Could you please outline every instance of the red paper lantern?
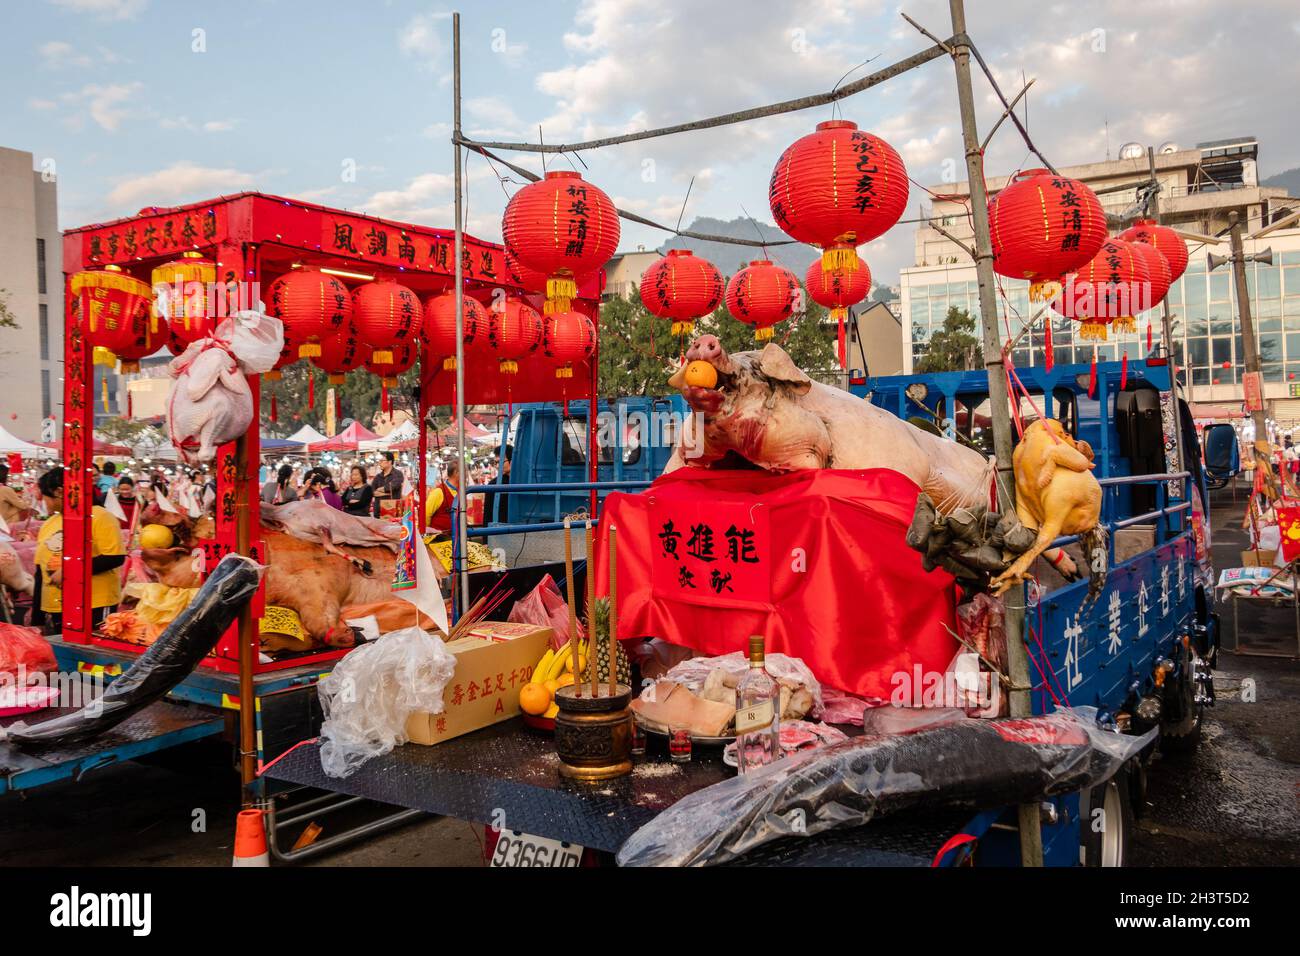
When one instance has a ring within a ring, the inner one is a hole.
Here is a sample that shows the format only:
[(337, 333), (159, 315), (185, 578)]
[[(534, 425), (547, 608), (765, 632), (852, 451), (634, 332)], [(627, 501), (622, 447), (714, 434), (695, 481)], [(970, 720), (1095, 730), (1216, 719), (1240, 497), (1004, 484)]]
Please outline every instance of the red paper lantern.
[[(162, 344), (170, 341), (169, 322), (153, 313), (150, 319), (142, 323), (144, 328), (144, 335), (138, 335), (131, 342), (119, 345), (116, 352), (119, 363), (118, 371), (123, 374), (139, 373), (141, 369), (141, 360), (157, 351)], [(156, 325), (156, 332), (151, 328), (151, 324)]]
[(587, 316), (576, 312), (564, 312), (547, 317), (544, 321), (542, 349), (544, 355), (560, 364), (556, 371), (556, 378), (567, 379), (573, 377), (573, 363), (585, 361), (593, 355), (596, 344), (596, 332), (594, 324)]
[(569, 311), (577, 292), (576, 278), (601, 268), (616, 251), (620, 235), (620, 223), (613, 203), (603, 191), (582, 179), (576, 171), (556, 170), (517, 191), (508, 203), (503, 218), (502, 231), (506, 252), (522, 266), (546, 275), (547, 313)]
[(353, 301), (346, 286), (337, 278), (312, 268), (293, 269), (275, 280), (271, 286), (267, 313), (282, 320), (286, 339), (292, 338), (298, 345), (298, 357), (311, 358), (321, 353), (320, 341), (341, 329), (353, 319)]
[(518, 374), (518, 361), (535, 351), (541, 346), (544, 333), (542, 316), (524, 301), (516, 297), (507, 297), (499, 310), (491, 310), (488, 314), (488, 343), (498, 358), (499, 372), (508, 375)]
[[(447, 292), (429, 299), (425, 304), (423, 322), (421, 326), (421, 339), (434, 356), (443, 356), (442, 369), (450, 371), (456, 370), (456, 329), (455, 292)], [(464, 347), (467, 352), (477, 342), (481, 343), (487, 334), (489, 317), (486, 308), (477, 300), (465, 294), (463, 298), (463, 318), (462, 322)]]
[(355, 328), (350, 323), (338, 332), (321, 340), (321, 354), (310, 360), (313, 365), (326, 373), (328, 382), (334, 386), (344, 383), (346, 374), (360, 368), (366, 359), (365, 349)]
[(418, 339), (413, 336), (386, 350), (391, 357), (388, 361), (375, 360), (375, 351), (364, 363), (367, 370), (381, 379), (381, 410), (389, 415), (393, 410), (387, 389), (398, 386), (398, 376), (410, 369), (418, 357)]
[(148, 342), (153, 290), (148, 284), (124, 273), (119, 267), (110, 265), (101, 270), (80, 271), (71, 277), (70, 290), (73, 296), (72, 309), (79, 311), (86, 308), (84, 332), (93, 349), (93, 363), (110, 367), (116, 366), (119, 352), (130, 353)]
[(172, 337), (181, 345), (180, 352), (189, 344), (212, 333), (216, 324), (217, 308), (209, 308), (209, 293), (216, 283), (216, 265), (196, 251), (183, 252), (180, 259), (159, 266), (152, 270), (151, 279), (156, 296), (154, 307), (155, 324), (151, 328), (151, 332), (157, 332), (156, 319), (162, 318), (170, 323)]
[(755, 329), (755, 340), (760, 341), (770, 340), (773, 335), (772, 326), (794, 314), (799, 292), (799, 283), (792, 272), (767, 260), (755, 260), (732, 276), (726, 287), (725, 294), (726, 305), (732, 316)]
[(413, 291), (392, 280), (382, 279), (360, 285), (353, 293), (353, 323), (363, 348), (368, 349), (373, 360), (381, 366), (393, 360), (392, 349), (403, 342), (417, 337), (421, 321), (421, 309), (419, 300)]
[(1079, 335), (1081, 339), (1107, 340), (1107, 323), (1113, 323), (1117, 332), (1126, 332), (1135, 330), (1134, 316), (1150, 306), (1146, 301), (1150, 280), (1144, 260), (1132, 250), (1130, 243), (1115, 239), (1107, 239), (1098, 254), (1076, 273), (1068, 277), (1060, 294), (1052, 303), (1052, 308), (1060, 314), (1080, 322)]
[(1081, 268), (1096, 256), (1107, 237), (1105, 212), (1093, 191), (1081, 182), (1039, 168), (1020, 172), (988, 204), (994, 271), (1009, 278), (1029, 280), (1031, 301), (1048, 301), (1059, 292), (1060, 281), (1064, 276)]
[(841, 368), (847, 368), (846, 323), (849, 307), (862, 301), (870, 291), (871, 273), (866, 263), (859, 259), (858, 267), (850, 271), (826, 271), (823, 267), (821, 260), (813, 260), (806, 273), (805, 283), (809, 296), (815, 302), (831, 310), (831, 315), (837, 324), (837, 351)]
[(672, 335), (690, 335), (694, 330), (695, 320), (713, 312), (721, 302), (724, 292), (724, 283), (720, 272), (710, 261), (694, 255), (689, 249), (671, 249), (666, 256), (649, 266), (642, 274), (639, 290), (641, 301), (651, 313), (661, 318), (672, 319)]
[(1189, 256), (1186, 244), (1180, 236), (1171, 228), (1157, 224), (1154, 220), (1138, 220), (1133, 226), (1119, 234), (1119, 238), (1127, 241), (1145, 243), (1155, 247), (1166, 259), (1170, 273), (1170, 285), (1177, 281), (1186, 270), (1189, 260)]
[(906, 169), (900, 156), (888, 143), (847, 120), (833, 120), (817, 124), (816, 131), (801, 138), (786, 149), (775, 166), (769, 183), (769, 204), (777, 225), (792, 238), (823, 248), (823, 266), (829, 271), (851, 271), (859, 261), (854, 248), (885, 233), (897, 222), (906, 207), (909, 191)]
[(1153, 308), (1165, 298), (1171, 284), (1169, 263), (1155, 245), (1131, 240), (1120, 240), (1127, 242), (1131, 250), (1141, 258), (1147, 269), (1150, 288), (1143, 299), (1148, 303), (1147, 308)]

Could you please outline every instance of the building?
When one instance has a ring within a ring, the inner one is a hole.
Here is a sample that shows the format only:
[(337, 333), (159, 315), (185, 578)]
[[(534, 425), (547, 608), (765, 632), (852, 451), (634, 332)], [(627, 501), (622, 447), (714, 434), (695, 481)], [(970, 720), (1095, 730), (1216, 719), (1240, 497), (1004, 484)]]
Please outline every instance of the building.
[(638, 246), (636, 251), (616, 253), (605, 265), (605, 281), (604, 297), (630, 298), (635, 288), (639, 287), (641, 276), (648, 267), (662, 257), (658, 251), (646, 250), (644, 246)]
[(0, 286), (5, 303), (18, 328), (0, 328), (0, 382), (4, 382), (0, 410), (4, 426), (15, 435), (30, 441), (41, 440), (42, 420), (59, 417), (62, 392), (63, 304), (62, 245), (57, 216), (57, 186), (53, 176), (35, 168), (32, 153), (0, 147)]
[[(1241, 346), (1231, 265), (1209, 269), (1208, 255), (1228, 256), (1230, 249), (1226, 236), (1229, 212), (1237, 211), (1248, 235), (1300, 209), (1300, 200), (1287, 196), (1284, 189), (1257, 185), (1258, 143), (1251, 137), (1202, 143), (1189, 150), (1165, 143), (1154, 156), (1162, 222), (1183, 232), (1224, 239), (1219, 244), (1188, 240), (1189, 266), (1167, 295), (1173, 318), (1174, 354), (1193, 402), (1224, 412), (1241, 409), (1244, 353)], [(1300, 230), (1293, 225), (1244, 244), (1247, 255), (1272, 248), (1273, 264), (1248, 263), (1247, 273), (1270, 413), (1280, 421), (1300, 421)], [(922, 223), (915, 235), (915, 265), (900, 271), (903, 363), (909, 373), (952, 306), (979, 315), (975, 267), (962, 248), (930, 225)], [(1083, 181), (1096, 192), (1109, 216), (1132, 212), (1138, 198), (1135, 186), (1150, 179), (1146, 148), (1128, 143), (1115, 160), (1061, 168), (1061, 174)], [(966, 210), (970, 187), (963, 183), (934, 185), (930, 216), (946, 232), (968, 244), (974, 235)], [(1161, 308), (1138, 316), (1138, 333), (1115, 337), (1097, 349), (1100, 360), (1145, 356), (1147, 320), (1151, 319), (1153, 342), (1161, 342)], [(1026, 282), (999, 278), (1000, 298), (1011, 336), (1032, 313)], [(1092, 343), (1074, 343), (1070, 321), (1056, 317), (1052, 324), (1055, 362), (1089, 362), (1093, 353)], [(1013, 354), (1015, 364), (1042, 363), (1042, 321)], [(1008, 176), (988, 179), (990, 194), (1008, 185)]]

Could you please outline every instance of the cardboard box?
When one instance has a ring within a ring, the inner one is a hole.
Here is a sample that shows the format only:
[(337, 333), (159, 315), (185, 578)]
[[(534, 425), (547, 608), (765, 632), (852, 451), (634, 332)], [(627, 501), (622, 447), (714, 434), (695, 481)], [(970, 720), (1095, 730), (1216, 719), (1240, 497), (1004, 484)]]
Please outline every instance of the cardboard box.
[(518, 691), (531, 677), (534, 666), (544, 654), (554, 634), (551, 628), (525, 624), (484, 621), (472, 628), (467, 636), (445, 645), (457, 658), (456, 670), (444, 691), (444, 712), (440, 714), (413, 713), (407, 720), (406, 730), (410, 743), (432, 745), (519, 715)]
[(1240, 552), (1241, 564), (1242, 567), (1253, 567), (1268, 566), (1271, 562), (1272, 555), (1264, 552), (1253, 550), (1244, 550)]

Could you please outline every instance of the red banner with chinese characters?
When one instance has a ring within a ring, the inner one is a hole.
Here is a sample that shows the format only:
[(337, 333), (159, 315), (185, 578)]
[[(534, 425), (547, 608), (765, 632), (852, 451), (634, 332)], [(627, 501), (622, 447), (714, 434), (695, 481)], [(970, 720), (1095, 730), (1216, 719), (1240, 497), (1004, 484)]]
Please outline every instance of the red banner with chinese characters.
[[(320, 248), (322, 252), (352, 257), (391, 267), (429, 271), (450, 275), (455, 272), (454, 232), (445, 232), (432, 236), (425, 232), (369, 218), (326, 213), (321, 216)], [(466, 279), (484, 283), (507, 282), (502, 248), (466, 236), (462, 249), (463, 273)]]
[(185, 251), (212, 246), (227, 234), (227, 205), (220, 200), (210, 206), (190, 207), (163, 211), (153, 215), (146, 214), (80, 233), (84, 262), (91, 268), (107, 264), (120, 264), (179, 254)]
[[(611, 524), (617, 527), (619, 636), (623, 639), (653, 636), (715, 656), (746, 649), (749, 635), (764, 634), (768, 650), (802, 658), (822, 683), (869, 697), (890, 698), (896, 674), (910, 674), (917, 664), (926, 672), (943, 673), (958, 647), (944, 626), (955, 627), (953, 578), (941, 571), (923, 572), (920, 556), (903, 541), (919, 489), (894, 470), (816, 470), (777, 475), (753, 471), (716, 471), (686, 467), (660, 478), (642, 494), (610, 494), (602, 514), (597, 579), (602, 594), (608, 590), (608, 533)], [(714, 572), (733, 575), (725, 587), (717, 588)]]

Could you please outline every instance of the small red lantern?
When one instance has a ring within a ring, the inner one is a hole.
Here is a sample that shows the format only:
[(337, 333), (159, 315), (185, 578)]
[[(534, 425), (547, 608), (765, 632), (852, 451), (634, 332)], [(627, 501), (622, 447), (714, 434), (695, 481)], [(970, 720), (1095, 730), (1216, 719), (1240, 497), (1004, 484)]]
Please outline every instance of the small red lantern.
[(1062, 277), (1081, 268), (1096, 256), (1107, 237), (1106, 217), (1100, 202), (1090, 188), (1076, 180), (1052, 174), (1043, 168), (1021, 171), (989, 202), (988, 209), (995, 272), (1008, 278), (1029, 280), (1031, 301), (1050, 301), (1059, 291)]
[(806, 273), (805, 282), (809, 297), (815, 302), (831, 310), (831, 317), (837, 321), (838, 356), (841, 368), (847, 368), (846, 330), (845, 326), (849, 307), (862, 301), (870, 291), (871, 274), (867, 264), (859, 259), (858, 267), (851, 271), (824, 271), (821, 260), (813, 260)]
[(713, 312), (721, 302), (724, 292), (724, 283), (720, 272), (710, 261), (694, 255), (690, 249), (671, 249), (666, 256), (649, 266), (642, 274), (639, 290), (641, 301), (651, 313), (661, 318), (672, 319), (672, 335), (690, 335), (694, 330), (695, 320)]
[(1130, 249), (1143, 261), (1148, 273), (1149, 289), (1144, 295), (1144, 300), (1147, 304), (1147, 308), (1154, 308), (1165, 298), (1171, 284), (1169, 263), (1155, 246), (1147, 243), (1130, 240), (1120, 240), (1127, 242)]
[(152, 270), (151, 279), (156, 298), (154, 308), (155, 324), (151, 326), (151, 333), (157, 333), (156, 319), (160, 316), (170, 323), (172, 335), (181, 346), (180, 352), (190, 343), (211, 334), (216, 324), (216, 309), (208, 308), (208, 292), (213, 289), (216, 279), (216, 265), (197, 251), (191, 250), (183, 253), (180, 259), (159, 266)]
[(1105, 341), (1107, 337), (1106, 323), (1113, 323), (1117, 333), (1135, 330), (1134, 316), (1150, 306), (1146, 301), (1150, 279), (1144, 262), (1139, 254), (1134, 253), (1129, 243), (1115, 239), (1106, 239), (1099, 253), (1075, 274), (1068, 277), (1060, 294), (1052, 303), (1052, 308), (1060, 314), (1080, 322), (1079, 338)]
[[(447, 292), (431, 298), (425, 303), (423, 322), (421, 326), (421, 340), (433, 355), (442, 357), (442, 369), (449, 371), (456, 370), (456, 327), (455, 292)], [(464, 348), (467, 352), (476, 341), (481, 342), (487, 334), (489, 318), (486, 308), (477, 300), (464, 294), (462, 323)]]
[(568, 312), (577, 293), (576, 278), (601, 268), (616, 251), (620, 235), (620, 223), (613, 203), (603, 191), (582, 179), (576, 171), (556, 170), (517, 191), (508, 203), (503, 217), (502, 232), (506, 250), (521, 266), (546, 274), (547, 313)]
[(1119, 234), (1119, 238), (1127, 241), (1149, 244), (1158, 250), (1166, 259), (1170, 273), (1170, 285), (1177, 281), (1186, 270), (1189, 260), (1189, 256), (1186, 244), (1180, 236), (1171, 228), (1157, 224), (1154, 220), (1138, 220), (1133, 226)]
[(557, 378), (566, 379), (573, 377), (573, 363), (585, 361), (595, 352), (596, 334), (594, 323), (587, 316), (576, 312), (564, 312), (547, 317), (544, 321), (542, 349), (545, 356), (560, 363), (555, 372)]
[(799, 292), (799, 283), (792, 272), (767, 260), (755, 260), (732, 276), (725, 290), (726, 305), (732, 316), (755, 329), (755, 340), (760, 341), (770, 340), (773, 335), (772, 326), (794, 314)]
[(85, 334), (93, 349), (93, 364), (111, 367), (117, 365), (118, 352), (129, 353), (149, 340), (149, 320), (152, 308), (152, 288), (147, 284), (123, 272), (120, 267), (109, 265), (103, 269), (78, 272), (71, 277), (70, 288), (73, 297), (72, 308), (78, 311), (85, 306)]
[(366, 359), (363, 346), (357, 331), (353, 326), (347, 325), (337, 333), (321, 340), (321, 354), (310, 360), (313, 365), (327, 374), (327, 381), (333, 385), (343, 384), (346, 374), (362, 366)]
[(792, 238), (823, 248), (822, 266), (828, 271), (851, 271), (859, 260), (855, 248), (885, 233), (897, 222), (906, 207), (910, 187), (902, 158), (888, 143), (847, 120), (833, 120), (817, 124), (816, 131), (801, 138), (786, 149), (775, 166), (769, 183), (769, 204), (777, 225)]
[(381, 379), (381, 410), (389, 415), (393, 410), (387, 389), (398, 386), (398, 376), (410, 369), (418, 357), (418, 340), (413, 337), (393, 346), (389, 351), (392, 360), (386, 362), (376, 361), (373, 352), (365, 364), (366, 369)]
[(362, 346), (369, 349), (371, 357), (380, 366), (393, 360), (392, 348), (417, 335), (421, 320), (420, 302), (414, 292), (392, 280), (381, 279), (359, 286), (353, 293), (353, 323)]
[(286, 339), (291, 338), (298, 343), (298, 356), (305, 358), (314, 358), (321, 353), (320, 341), (350, 323), (353, 317), (353, 301), (345, 284), (335, 277), (311, 268), (293, 269), (275, 280), (271, 285), (268, 314), (282, 320)]
[(535, 351), (541, 346), (544, 333), (542, 316), (523, 300), (515, 297), (507, 297), (499, 311), (494, 309), (488, 312), (488, 342), (491, 349), (497, 354), (499, 371), (503, 374), (513, 375), (518, 373), (518, 361)]

